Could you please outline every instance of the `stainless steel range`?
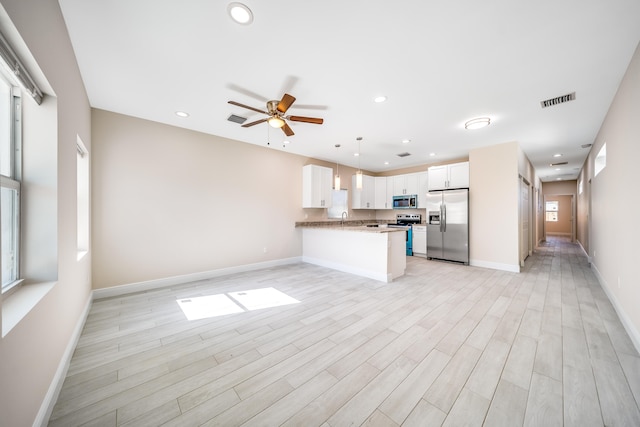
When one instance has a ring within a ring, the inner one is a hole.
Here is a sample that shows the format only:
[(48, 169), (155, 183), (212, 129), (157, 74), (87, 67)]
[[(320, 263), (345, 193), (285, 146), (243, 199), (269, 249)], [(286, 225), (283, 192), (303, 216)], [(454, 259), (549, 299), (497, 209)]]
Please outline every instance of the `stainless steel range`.
[(421, 214), (397, 214), (396, 217), (396, 224), (388, 224), (388, 227), (397, 228), (402, 228), (406, 230), (406, 256), (413, 256), (412, 240), (413, 242), (412, 228), (412, 224), (417, 224), (421, 223)]

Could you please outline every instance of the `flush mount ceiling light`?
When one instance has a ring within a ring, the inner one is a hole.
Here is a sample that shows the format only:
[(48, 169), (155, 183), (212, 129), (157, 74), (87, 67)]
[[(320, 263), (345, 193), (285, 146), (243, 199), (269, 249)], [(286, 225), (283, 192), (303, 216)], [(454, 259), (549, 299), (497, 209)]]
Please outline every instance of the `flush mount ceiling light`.
[(483, 117), (479, 118), (475, 118), (470, 120), (465, 123), (465, 129), (477, 129), (485, 127), (489, 125), (491, 121), (490, 122), (490, 118), (486, 117)]
[(281, 128), (284, 126), (285, 122), (284, 120), (276, 116), (269, 118), (268, 121), (269, 125), (275, 128)]
[(175, 114), (180, 117), (184, 118), (189, 117), (189, 114), (185, 112), (181, 111), (176, 111)]
[(407, 144), (411, 142), (411, 140), (409, 139), (403, 139), (402, 142), (403, 144)]
[(381, 103), (386, 101), (387, 99), (387, 97), (382, 95), (374, 98), (374, 102), (377, 103)]
[(433, 152), (429, 154), (430, 157), (434, 157), (437, 155), (435, 154), (437, 153)]
[(244, 25), (248, 25), (252, 23), (253, 19), (253, 15), (250, 9), (246, 5), (237, 2), (233, 2), (228, 5), (227, 10), (231, 18), (237, 23)]
[(561, 153), (557, 153), (552, 156), (555, 158), (562, 157), (562, 154)]

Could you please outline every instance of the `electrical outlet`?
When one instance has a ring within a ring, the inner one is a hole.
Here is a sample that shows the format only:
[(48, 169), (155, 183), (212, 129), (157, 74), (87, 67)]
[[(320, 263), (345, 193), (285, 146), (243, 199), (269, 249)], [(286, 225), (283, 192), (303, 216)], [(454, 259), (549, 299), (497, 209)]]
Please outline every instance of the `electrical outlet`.
[(268, 251), (267, 247), (264, 247), (263, 249), (263, 253), (265, 253), (265, 255)]

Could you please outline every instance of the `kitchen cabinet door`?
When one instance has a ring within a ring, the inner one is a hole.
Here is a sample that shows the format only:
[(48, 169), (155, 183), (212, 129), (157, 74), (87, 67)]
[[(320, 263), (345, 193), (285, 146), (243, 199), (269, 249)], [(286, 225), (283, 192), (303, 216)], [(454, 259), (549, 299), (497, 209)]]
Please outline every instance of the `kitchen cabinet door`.
[(446, 164), (441, 166), (433, 166), (428, 168), (428, 190), (439, 190), (446, 189), (446, 186), (448, 178), (448, 169)]
[(418, 203), (417, 208), (426, 208), (426, 195), (428, 191), (428, 172), (421, 172), (417, 174), (418, 176)]
[(373, 176), (363, 175), (363, 185), (361, 190), (358, 190), (356, 184), (356, 175), (352, 175), (352, 209), (375, 209), (375, 180)]
[(375, 177), (374, 181), (375, 183), (375, 188), (374, 205), (375, 209), (392, 209), (393, 183), (392, 179), (388, 179), (391, 177)]
[(333, 169), (316, 165), (307, 165), (303, 167), (303, 208), (329, 208), (332, 204), (332, 187)]
[(392, 177), (393, 179), (393, 195), (403, 195), (407, 194), (406, 191), (407, 183), (406, 176), (404, 175), (397, 175)]
[(469, 188), (469, 162), (463, 162), (449, 165), (449, 188)]
[(406, 193), (404, 194), (411, 195), (415, 195), (419, 194), (419, 177), (417, 173), (411, 173), (405, 175), (406, 183)]

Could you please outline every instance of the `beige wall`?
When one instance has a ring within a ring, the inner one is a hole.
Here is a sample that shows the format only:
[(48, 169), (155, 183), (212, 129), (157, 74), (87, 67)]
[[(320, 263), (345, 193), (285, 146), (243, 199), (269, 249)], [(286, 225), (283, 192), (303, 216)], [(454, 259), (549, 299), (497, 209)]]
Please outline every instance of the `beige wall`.
[(558, 195), (554, 196), (545, 196), (545, 202), (556, 201), (558, 202), (558, 208), (557, 221), (551, 221), (545, 220), (546, 233), (552, 235), (571, 236), (572, 232), (572, 195)]
[[(63, 374), (65, 354), (73, 349), (71, 340), (87, 306), (91, 290), (89, 281), (91, 253), (78, 262), (76, 240), (76, 137), (80, 136), (90, 151), (91, 147), (89, 105), (58, 3), (54, 1), (18, 0), (2, 0), (1, 16), (3, 33), (18, 46), (18, 53), (37, 76), (47, 95), (42, 106), (36, 106), (31, 99), (24, 99), (24, 151), (25, 161), (23, 197), (24, 271), (30, 282), (54, 280), (56, 284), (20, 322), (0, 340), (0, 425), (5, 426), (29, 426), (44, 419), (47, 399), (52, 397), (52, 384), (57, 375)], [(3, 314), (14, 294), (0, 299)]]
[[(640, 228), (637, 224), (640, 201), (635, 178), (638, 174), (638, 160), (640, 156), (640, 132), (637, 125), (637, 119), (640, 115), (640, 49), (639, 45), (599, 131), (579, 179), (584, 185), (583, 193), (579, 197), (579, 205), (587, 209), (591, 203), (591, 226), (589, 234), (587, 214), (578, 215), (580, 238), (587, 241), (593, 268), (616, 307), (636, 346), (640, 351), (640, 274), (637, 267), (640, 237)], [(597, 176), (593, 176), (594, 159), (605, 142), (607, 146), (606, 167)], [(590, 193), (591, 200), (585, 200)]]
[(470, 217), (469, 223), (470, 231), (470, 264), (480, 266), (519, 272), (519, 219), (518, 215), (519, 191), (518, 169), (519, 165), (518, 144), (513, 142), (472, 150), (469, 157), (470, 165), (470, 201), (469, 205)]
[[(327, 209), (302, 209), (302, 165), (313, 163), (333, 168), (337, 165), (286, 153), (282, 150), (248, 144), (100, 110), (92, 110), (93, 168), (93, 285), (96, 289), (285, 259), (301, 256), (300, 230), (294, 227), (295, 221), (327, 219)], [(355, 169), (340, 165), (342, 185), (351, 194), (351, 177)], [(375, 211), (349, 209), (350, 219), (375, 219)]]

